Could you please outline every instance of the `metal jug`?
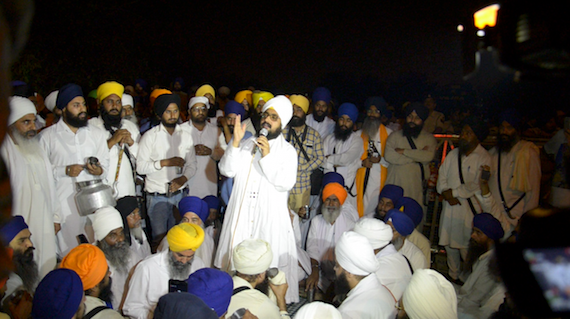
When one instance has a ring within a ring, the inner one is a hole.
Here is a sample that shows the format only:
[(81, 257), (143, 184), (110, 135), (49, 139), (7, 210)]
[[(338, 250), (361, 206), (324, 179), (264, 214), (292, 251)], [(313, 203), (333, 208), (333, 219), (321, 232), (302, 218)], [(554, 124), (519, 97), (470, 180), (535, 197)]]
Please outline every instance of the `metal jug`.
[(96, 210), (105, 206), (116, 206), (116, 201), (113, 195), (113, 190), (110, 186), (103, 183), (100, 179), (90, 181), (76, 182), (77, 192), (75, 195), (75, 199), (78, 209), (79, 214), (82, 216), (86, 216), (95, 212)]

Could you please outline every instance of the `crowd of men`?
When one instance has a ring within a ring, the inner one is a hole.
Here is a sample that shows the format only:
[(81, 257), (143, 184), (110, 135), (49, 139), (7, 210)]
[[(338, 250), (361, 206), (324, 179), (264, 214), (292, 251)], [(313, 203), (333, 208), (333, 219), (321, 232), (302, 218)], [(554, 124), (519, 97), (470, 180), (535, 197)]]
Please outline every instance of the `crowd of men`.
[[(396, 122), (392, 111), (382, 96), (367, 99), (361, 124), (359, 107), (349, 102), (334, 107), (332, 92), (321, 86), (310, 95), (294, 94), (288, 96), (253, 90), (239, 91), (231, 101), (228, 89), (202, 85), (192, 97), (180, 90), (179, 79), (172, 90), (157, 88), (146, 94), (142, 81), (132, 88), (113, 81), (102, 83), (92, 95), (98, 114), (89, 118), (90, 108), (80, 86), (68, 83), (45, 98), (45, 109), (39, 113), (28, 94), (11, 97), (7, 134), (0, 151), (11, 178), (13, 219), (1, 228), (2, 244), (13, 252), (14, 273), (1, 282), (3, 307), (12, 314), (29, 312), (33, 318), (183, 318), (191, 314), (198, 318), (288, 318), (287, 306), (306, 298), (312, 301), (297, 311), (296, 318), (488, 318), (500, 308), (506, 291), (492, 264), (495, 244), (509, 237), (523, 214), (538, 206), (541, 173), (539, 151), (535, 144), (522, 140), (520, 116), (512, 109), (500, 114), (498, 144), (489, 151), (481, 145), (488, 135), (488, 124), (473, 115), (461, 121), (458, 146), (447, 154), (439, 169), (437, 191), (444, 199), (437, 243), (431, 243), (422, 233), (426, 212), (426, 190), (438, 144), (432, 133), (446, 125), (432, 98), (406, 105), (403, 122)], [(103, 206), (85, 217), (76, 205), (77, 182), (100, 181), (110, 186), (117, 200), (115, 207)], [(445, 247), (449, 272), (441, 274), (431, 269), (431, 247), (438, 245)]]

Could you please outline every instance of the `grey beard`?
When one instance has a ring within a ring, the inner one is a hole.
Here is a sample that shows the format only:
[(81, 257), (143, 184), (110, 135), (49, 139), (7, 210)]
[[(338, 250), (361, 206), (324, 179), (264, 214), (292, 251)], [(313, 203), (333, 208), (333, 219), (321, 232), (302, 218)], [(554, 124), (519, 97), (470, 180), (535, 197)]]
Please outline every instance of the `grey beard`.
[(28, 292), (32, 293), (34, 292), (39, 280), (39, 271), (38, 266), (33, 257), (33, 252), (34, 248), (31, 247), (23, 253), (14, 253), (13, 261), (15, 268), (15, 272), (21, 279), (24, 287)]
[(12, 137), (13, 135), (14, 143), (17, 145), (20, 152), (26, 159), (31, 160), (43, 160), (41, 149), (39, 142), (39, 136), (37, 135), (31, 138), (27, 138), (23, 136), (17, 131), (13, 129)]
[(381, 120), (382, 119), (373, 117), (367, 116), (364, 120), (362, 127), (362, 131), (371, 139), (378, 135), (378, 131), (381, 124)]
[(398, 252), (403, 246), (404, 242), (404, 237), (401, 236), (392, 241), (392, 243)]
[(130, 259), (130, 248), (125, 241), (118, 243), (113, 246), (111, 246), (103, 240), (98, 242), (98, 247), (104, 252), (105, 256), (109, 263), (114, 266), (119, 273), (123, 274), (127, 274), (130, 270), (128, 266)]
[(175, 258), (172, 251), (169, 250), (168, 255), (168, 266), (171, 279), (180, 280), (187, 280), (190, 274), (190, 269), (192, 265), (193, 259), (185, 264), (178, 261)]
[[(321, 213), (323, 217), (329, 224), (333, 225), (339, 216), (341, 212), (342, 207), (335, 207), (327, 206), (323, 205), (321, 208)], [(328, 210), (331, 209), (333, 210)]]
[(136, 115), (132, 114), (132, 115), (125, 116), (122, 118), (130, 121), (133, 122), (133, 123), (138, 125), (138, 117), (137, 119)]

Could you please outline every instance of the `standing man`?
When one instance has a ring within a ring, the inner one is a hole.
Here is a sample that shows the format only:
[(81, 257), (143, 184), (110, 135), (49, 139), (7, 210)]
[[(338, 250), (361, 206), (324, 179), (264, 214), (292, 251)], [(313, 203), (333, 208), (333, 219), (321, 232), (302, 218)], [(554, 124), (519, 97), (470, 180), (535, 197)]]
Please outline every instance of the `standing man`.
[(309, 103), (308, 99), (301, 95), (291, 95), (290, 99), (293, 106), (293, 116), (288, 126), (284, 129), (283, 134), (288, 142), (290, 142), (296, 149), (298, 156), (297, 180), (290, 194), (288, 203), (290, 209), (297, 213), (302, 206), (310, 204), (311, 186), (311, 175), (314, 170), (320, 167), (324, 159), (321, 139), (317, 131), (305, 124), (306, 116), (306, 112), (308, 111)]
[(440, 167), (437, 184), (437, 191), (442, 194), (445, 200), (443, 207), (439, 230), (439, 245), (444, 246), (446, 250), (449, 276), (453, 282), (459, 279), (460, 258), (465, 260), (472, 228), (473, 216), (482, 212), (482, 209), (475, 197), (475, 193), (479, 192), (479, 181), (482, 170), (479, 168), (483, 165), (490, 165), (491, 160), (489, 154), (479, 143), (487, 137), (488, 129), (485, 122), (469, 116), (464, 121), (457, 147), (450, 152)]
[(190, 133), (177, 124), (179, 117), (179, 107), (180, 99), (178, 95), (166, 93), (158, 96), (154, 102), (154, 111), (161, 120), (161, 124), (152, 128), (144, 134), (139, 145), (137, 172), (142, 175), (146, 175), (145, 182), (145, 187), (147, 202), (147, 210), (151, 226), (154, 245), (158, 244), (162, 238), (175, 223), (173, 209), (185, 195), (184, 190), (188, 180), (194, 176), (197, 167), (193, 140)]
[(228, 147), (219, 164), (220, 172), (225, 176), (234, 178), (234, 185), (225, 217), (214, 265), (226, 272), (236, 268), (230, 256), (233, 248), (242, 241), (249, 238), (263, 239), (270, 244), (274, 253), (270, 267), (277, 267), (286, 274), (289, 287), (287, 294), (287, 302), (298, 302), (297, 259), (296, 244), (287, 205), (289, 192), (296, 182), (297, 156), (295, 149), (287, 142), (281, 133), (292, 116), (292, 103), (284, 96), (278, 96), (268, 101), (263, 107), (260, 126), (268, 131), (267, 135), (242, 141), (242, 137), (245, 133), (245, 125), (241, 125), (240, 116), (236, 118), (232, 143)]
[(306, 124), (316, 130), (320, 135), (323, 140), (329, 135), (333, 133), (335, 128), (335, 121), (328, 117), (332, 99), (331, 93), (327, 88), (323, 87), (318, 87), (313, 93), (312, 100), (313, 106), (313, 110), (311, 114), (307, 115), (306, 120)]
[(22, 216), (28, 225), (32, 233), (36, 235), (36, 261), (40, 269), (40, 277), (44, 276), (56, 266), (56, 240), (54, 228), (54, 221), (60, 224), (61, 207), (56, 197), (56, 189), (50, 161), (40, 145), (35, 124), (36, 110), (33, 104), (29, 99), (20, 97), (11, 97), (10, 102), (10, 116), (8, 120), (8, 130), (0, 151), (6, 167), (10, 174), (10, 181), (12, 192), (12, 215)]
[(404, 190), (404, 195), (412, 198), (425, 207), (424, 202), (424, 184), (429, 176), (429, 162), (433, 160), (437, 146), (437, 142), (433, 135), (422, 130), (423, 122), (428, 117), (428, 111), (426, 107), (419, 103), (412, 103), (406, 109), (406, 123), (401, 131), (395, 132), (388, 137), (385, 156), (390, 165), (387, 176), (386, 183), (401, 186)]
[[(106, 132), (97, 128), (88, 126), (87, 108), (81, 87), (75, 84), (67, 84), (59, 90), (56, 105), (58, 109), (62, 110), (62, 119), (55, 124), (43, 130), (40, 135), (40, 142), (50, 160), (52, 167), (57, 190), (57, 199), (61, 205), (60, 225), (55, 228), (58, 239), (60, 257), (64, 256), (74, 247), (78, 245), (77, 235), (85, 234), (90, 242), (94, 240), (91, 228), (86, 226), (86, 217), (79, 215), (74, 196), (77, 182), (96, 180), (104, 180), (108, 174), (109, 160), (109, 155)], [(91, 164), (86, 160), (90, 157), (98, 158), (98, 164)]]
[(122, 110), (123, 112), (122, 99), (124, 89), (123, 85), (113, 81), (109, 81), (100, 85), (97, 90), (97, 102), (99, 106), (99, 117), (89, 119), (89, 125), (96, 127), (107, 132), (107, 144), (109, 151), (110, 166), (109, 167), (110, 173), (107, 178), (107, 183), (114, 188), (117, 193), (119, 198), (136, 195), (135, 188), (135, 178), (134, 174), (136, 165), (136, 155), (138, 151), (138, 142), (140, 138), (140, 133), (136, 125), (130, 121), (122, 119)]
[(189, 191), (189, 195), (201, 198), (210, 195), (217, 195), (218, 191), (218, 177), (216, 164), (224, 154), (224, 150), (220, 147), (219, 138), (221, 131), (217, 126), (207, 121), (207, 116), (210, 105), (207, 97), (194, 97), (190, 99), (189, 106), (189, 111), (190, 117), (188, 122), (181, 126), (191, 134), (194, 145), (197, 163), (197, 167), (196, 174), (188, 181)]

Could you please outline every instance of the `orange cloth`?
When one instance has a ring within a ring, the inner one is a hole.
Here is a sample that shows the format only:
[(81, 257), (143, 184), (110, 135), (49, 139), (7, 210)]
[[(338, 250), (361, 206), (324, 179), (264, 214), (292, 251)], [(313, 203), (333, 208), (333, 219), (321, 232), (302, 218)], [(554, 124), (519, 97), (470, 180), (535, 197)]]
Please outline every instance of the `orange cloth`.
[(104, 254), (97, 246), (89, 244), (81, 244), (73, 249), (62, 259), (60, 267), (73, 270), (78, 274), (82, 281), (84, 290), (88, 290), (98, 285), (104, 278), (108, 271), (108, 265)]
[(164, 89), (156, 89), (151, 92), (150, 97), (149, 99), (151, 108), (154, 106), (154, 102), (158, 96), (165, 94), (172, 94), (172, 92), (168, 90)]
[(343, 205), (347, 197), (347, 193), (345, 188), (341, 185), (338, 183), (334, 182), (326, 185), (322, 193), (322, 200), (324, 201), (332, 195), (334, 195), (338, 198), (341, 205)]
[(246, 102), (247, 101), (249, 106), (253, 106), (252, 99), (252, 91), (248, 90), (244, 90), (237, 93), (236, 94), (234, 100), (239, 103), (241, 104), (245, 98)]

